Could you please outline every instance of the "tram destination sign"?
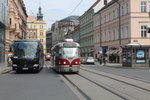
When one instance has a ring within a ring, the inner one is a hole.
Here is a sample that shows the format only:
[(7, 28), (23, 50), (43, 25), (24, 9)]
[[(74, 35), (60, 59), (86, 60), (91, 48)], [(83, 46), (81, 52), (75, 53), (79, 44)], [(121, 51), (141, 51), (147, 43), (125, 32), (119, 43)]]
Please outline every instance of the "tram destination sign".
[(75, 43), (64, 43), (63, 46), (66, 47), (77, 47), (77, 44)]

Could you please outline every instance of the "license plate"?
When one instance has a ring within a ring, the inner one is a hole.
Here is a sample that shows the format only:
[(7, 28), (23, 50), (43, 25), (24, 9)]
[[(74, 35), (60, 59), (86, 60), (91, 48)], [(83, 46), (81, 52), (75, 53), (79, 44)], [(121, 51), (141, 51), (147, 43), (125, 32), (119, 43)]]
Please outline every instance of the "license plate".
[(28, 68), (22, 68), (22, 70), (28, 70)]

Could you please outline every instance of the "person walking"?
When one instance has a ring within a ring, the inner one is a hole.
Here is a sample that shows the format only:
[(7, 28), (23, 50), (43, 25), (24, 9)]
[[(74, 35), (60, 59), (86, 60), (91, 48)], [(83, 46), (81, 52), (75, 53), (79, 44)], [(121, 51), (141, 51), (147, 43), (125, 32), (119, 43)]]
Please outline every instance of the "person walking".
[(107, 62), (108, 58), (107, 60), (107, 56), (106, 55), (103, 59), (104, 65), (105, 66)]

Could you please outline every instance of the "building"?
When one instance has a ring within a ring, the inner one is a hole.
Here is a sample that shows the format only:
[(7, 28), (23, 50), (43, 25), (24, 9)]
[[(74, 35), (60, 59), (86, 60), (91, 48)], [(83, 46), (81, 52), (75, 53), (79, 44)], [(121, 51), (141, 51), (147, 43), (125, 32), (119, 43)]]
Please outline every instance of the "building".
[(8, 26), (8, 0), (0, 0), (0, 63), (4, 62), (5, 60), (5, 39), (6, 29)]
[(83, 57), (94, 56), (94, 36), (93, 21), (94, 9), (92, 8), (96, 7), (96, 6), (100, 1), (101, 0), (97, 0), (83, 15), (79, 17), (80, 29), (80, 36), (79, 34), (80, 39), (81, 51), (81, 56)]
[(94, 36), (94, 45), (95, 43), (94, 48), (94, 57), (98, 59), (99, 57), (100, 59), (100, 53), (103, 53), (99, 50), (102, 50), (100, 49), (101, 45), (100, 39), (101, 41), (100, 37), (101, 39), (100, 34), (100, 29), (101, 31), (100, 26), (100, 13), (96, 13), (111, 1), (112, 0), (102, 0), (97, 4), (98, 5), (93, 8), (94, 9), (93, 22), (94, 26), (93, 24)]
[(28, 16), (26, 12), (26, 8), (24, 4), (23, 0), (5, 0), (10, 2), (8, 2), (9, 8), (9, 25), (6, 31), (6, 33), (5, 38), (6, 36), (5, 42), (6, 52), (5, 50), (6, 54), (6, 59), (7, 57), (8, 50), (9, 52), (11, 49), (10, 50), (13, 40), (18, 40), (25, 39), (26, 35), (26, 24), (27, 16)]
[(49, 29), (46, 33), (46, 43), (47, 53), (51, 53), (52, 43), (52, 31), (50, 30)]
[(46, 24), (44, 20), (43, 19), (43, 15), (41, 11), (41, 7), (39, 7), (39, 11), (37, 15), (37, 17), (33, 16), (29, 16), (27, 20), (27, 38), (30, 39), (36, 39), (40, 40), (43, 45), (44, 51), (44, 55), (46, 52)]
[[(136, 0), (136, 2), (132, 0), (112, 0), (112, 1), (108, 3), (95, 14), (94, 22), (95, 22), (95, 40), (98, 47), (98, 43), (99, 41), (99, 46), (102, 47), (102, 56), (107, 56), (109, 60), (109, 62), (114, 63), (121, 63), (122, 61), (122, 46), (128, 44), (137, 43), (135, 44), (145, 45), (149, 45), (150, 43), (150, 34), (147, 33), (147, 28), (150, 27), (150, 14), (149, 16), (150, 8), (150, 4), (149, 0)], [(96, 22), (100, 22), (99, 24), (97, 23)], [(135, 6), (130, 6), (133, 5)]]
[(74, 41), (79, 43), (79, 37), (80, 29), (80, 25), (76, 25), (78, 26), (75, 26), (74, 31), (72, 33), (72, 38)]
[(37, 26), (36, 17), (35, 16), (31, 16), (29, 15), (27, 19), (27, 37), (25, 38), (30, 39), (37, 39), (37, 33), (38, 31)]
[(67, 38), (72, 38), (72, 36), (71, 35), (74, 30), (75, 26), (79, 24), (78, 18), (80, 17), (78, 16), (71, 16), (67, 17), (59, 21), (57, 21), (53, 24), (51, 30), (52, 28), (53, 37), (52, 35), (53, 39), (52, 38), (53, 42), (53, 45), (57, 44), (57, 43), (62, 41)]

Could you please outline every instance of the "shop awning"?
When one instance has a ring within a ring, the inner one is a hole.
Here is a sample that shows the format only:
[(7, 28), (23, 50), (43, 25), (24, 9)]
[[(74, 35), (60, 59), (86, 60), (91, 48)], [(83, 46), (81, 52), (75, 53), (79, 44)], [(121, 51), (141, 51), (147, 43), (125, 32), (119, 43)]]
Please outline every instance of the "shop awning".
[(119, 50), (118, 55), (121, 55), (122, 53), (122, 51), (120, 51)]
[(114, 54), (112, 53), (116, 50), (110, 50), (105, 53), (109, 55)]
[(114, 54), (118, 54), (119, 50), (116, 50), (112, 53)]

